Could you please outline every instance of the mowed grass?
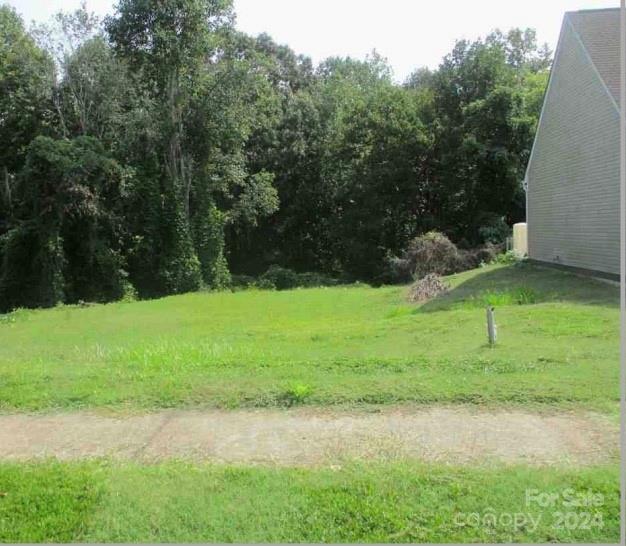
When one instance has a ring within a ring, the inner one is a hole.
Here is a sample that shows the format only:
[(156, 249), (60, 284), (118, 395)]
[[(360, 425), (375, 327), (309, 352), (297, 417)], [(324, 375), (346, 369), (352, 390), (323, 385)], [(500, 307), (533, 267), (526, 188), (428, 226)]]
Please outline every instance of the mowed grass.
[[(277, 542), (352, 542), (404, 543), (427, 542), (542, 542), (619, 542), (619, 473), (618, 466), (582, 469), (530, 469), (523, 467), (479, 469), (396, 464), (382, 466), (352, 465), (336, 469), (286, 469), (222, 467), (175, 462), (153, 466), (125, 465), (103, 462), (68, 464), (53, 462), (41, 464), (0, 464), (0, 542)], [(554, 503), (541, 505), (532, 500), (536, 494), (553, 495)]]
[[(0, 411), (99, 408), (139, 410), (175, 407), (262, 407), (266, 406), (419, 403), (461, 403), (592, 409), (616, 415), (619, 397), (618, 289), (605, 283), (531, 265), (488, 267), (449, 278), (454, 289), (447, 295), (420, 307), (406, 302), (407, 287), (374, 288), (357, 286), (275, 292), (199, 293), (152, 301), (17, 312), (0, 317)], [(493, 349), (486, 344), (485, 304), (495, 304), (499, 335), (499, 344)]]

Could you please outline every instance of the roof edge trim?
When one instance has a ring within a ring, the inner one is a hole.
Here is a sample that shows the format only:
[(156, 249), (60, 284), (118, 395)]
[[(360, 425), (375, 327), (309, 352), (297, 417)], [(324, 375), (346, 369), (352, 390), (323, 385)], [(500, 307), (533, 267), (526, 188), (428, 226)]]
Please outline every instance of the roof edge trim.
[(547, 99), (551, 90), (556, 63), (560, 54), (565, 33), (565, 21), (567, 18), (567, 12), (564, 16), (556, 48), (554, 53), (552, 65), (548, 79), (547, 85), (545, 90), (540, 114), (537, 125), (529, 158), (524, 176), (524, 182), (526, 193), (526, 214), (528, 217), (528, 203), (529, 183), (528, 174), (534, 158), (538, 137), (542, 124), (546, 107)]
[(565, 12), (566, 15), (574, 13), (575, 14), (593, 13), (598, 12), (604, 12), (613, 11), (618, 12), (620, 8), (618, 7), (607, 7), (605, 8), (594, 8), (575, 10), (570, 10)]
[[(532, 147), (524, 177), (524, 181), (526, 188), (526, 197), (528, 198), (529, 171), (533, 161), (539, 132), (541, 128), (547, 101), (551, 88), (555, 69), (558, 58), (562, 48), (562, 44), (565, 33), (566, 26), (572, 31), (573, 35), (580, 46), (585, 56), (597, 78), (600, 82), (605, 92), (608, 96), (615, 109), (618, 116), (620, 112), (620, 107), (610, 91), (592, 59), (583, 41), (570, 19), (569, 15), (572, 13), (580, 13), (571, 11), (564, 14), (563, 22), (557, 46), (554, 54), (553, 63), (545, 93), (544, 94), (544, 99)], [(615, 10), (615, 7), (595, 10), (580, 10), (583, 11), (604, 11)]]
[(567, 13), (564, 20), (569, 26), (577, 42), (578, 42), (582, 49), (586, 58), (590, 64), (597, 78), (600, 82), (604, 90), (609, 97), (618, 114), (620, 113), (620, 107), (608, 87), (604, 79), (599, 72), (580, 35), (571, 21)]

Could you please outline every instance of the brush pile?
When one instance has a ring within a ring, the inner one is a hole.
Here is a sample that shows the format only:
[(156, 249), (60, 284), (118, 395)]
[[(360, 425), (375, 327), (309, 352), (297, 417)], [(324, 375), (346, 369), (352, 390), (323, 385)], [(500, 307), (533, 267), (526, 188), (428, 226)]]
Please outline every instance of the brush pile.
[(424, 303), (442, 294), (446, 293), (449, 289), (448, 285), (445, 284), (441, 277), (435, 274), (429, 274), (421, 279), (416, 281), (410, 288), (408, 296), (409, 301), (413, 303)]

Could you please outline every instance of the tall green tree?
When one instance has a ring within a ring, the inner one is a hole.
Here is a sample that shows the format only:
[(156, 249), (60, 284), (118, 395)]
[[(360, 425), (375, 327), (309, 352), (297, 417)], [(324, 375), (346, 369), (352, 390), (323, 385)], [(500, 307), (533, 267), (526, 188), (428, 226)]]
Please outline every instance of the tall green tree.
[(522, 181), (538, 115), (536, 97), (530, 96), (525, 89), (527, 80), (535, 81), (536, 74), (544, 73), (546, 68), (545, 51), (537, 49), (533, 32), (514, 30), (505, 37), (498, 32), (475, 42), (460, 41), (446, 58), (435, 75), (432, 84), (436, 120), (434, 125), (436, 138), (432, 161), (434, 174), (432, 195), (437, 226), (458, 241), (464, 240), (471, 244), (481, 242), (481, 234), (499, 223), (512, 222), (523, 219)]
[(166, 280), (165, 291), (192, 290), (201, 277), (208, 286), (219, 287), (229, 283), (224, 231), (228, 223), (255, 223), (256, 215), (273, 213), (277, 206), (276, 193), (271, 184), (272, 176), (266, 172), (249, 172), (244, 150), (245, 144), (259, 118), (252, 109), (264, 102), (263, 82), (251, 70), (250, 60), (241, 55), (241, 39), (232, 29), (232, 7), (230, 2), (219, 0), (164, 1), (157, 4), (139, 0), (127, 0), (119, 4), (117, 15), (107, 21), (107, 28), (118, 53), (134, 69), (142, 71), (143, 85), (151, 89), (161, 123), (158, 132), (161, 137), (159, 159), (166, 215), (165, 224), (173, 230), (162, 234), (161, 269)]
[(0, 8), (0, 197), (0, 236), (8, 227), (8, 221), (12, 210), (15, 175), (23, 165), (28, 144), (39, 134), (49, 132), (51, 123), (52, 95), (54, 76), (54, 64), (49, 55), (38, 47), (34, 39), (26, 32), (22, 20), (12, 8), (3, 4)]
[(125, 264), (121, 242), (124, 238), (124, 226), (122, 210), (129, 173), (107, 154), (100, 143), (91, 137), (81, 137), (71, 140), (60, 140), (39, 136), (28, 146), (25, 166), (18, 177), (15, 192), (16, 208), (14, 225), (0, 240), (3, 247), (0, 275), (0, 309), (7, 310), (17, 306), (52, 306), (63, 302), (74, 303), (80, 300), (93, 301), (109, 301), (121, 298), (127, 290)]
[(154, 3), (148, 0), (122, 0), (117, 6), (116, 15), (107, 20), (106, 27), (119, 55), (134, 69), (142, 72), (144, 86), (153, 93), (160, 121), (160, 142), (161, 192), (166, 201), (164, 208), (163, 252), (160, 257), (160, 274), (167, 292), (191, 291), (199, 286), (201, 279), (201, 268), (193, 243), (190, 223), (192, 182), (195, 174), (204, 168), (192, 152), (189, 145), (189, 127), (194, 117), (190, 106), (206, 63), (217, 53), (218, 40), (215, 35), (232, 21), (232, 5), (227, 0), (166, 0)]

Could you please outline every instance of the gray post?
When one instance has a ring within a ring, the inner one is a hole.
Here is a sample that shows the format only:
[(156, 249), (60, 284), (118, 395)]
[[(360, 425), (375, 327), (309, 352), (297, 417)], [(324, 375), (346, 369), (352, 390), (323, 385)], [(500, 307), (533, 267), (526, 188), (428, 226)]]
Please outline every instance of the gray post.
[(487, 324), (489, 343), (492, 347), (496, 344), (497, 340), (497, 328), (495, 320), (495, 309), (490, 306), (487, 309)]

